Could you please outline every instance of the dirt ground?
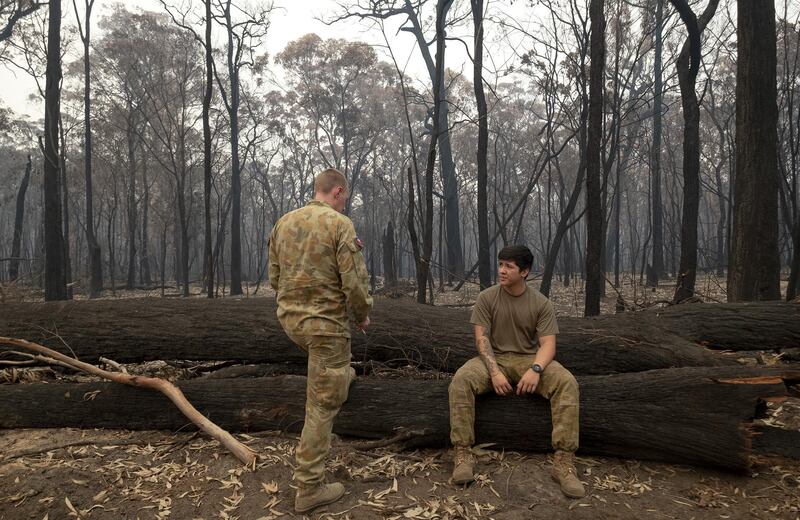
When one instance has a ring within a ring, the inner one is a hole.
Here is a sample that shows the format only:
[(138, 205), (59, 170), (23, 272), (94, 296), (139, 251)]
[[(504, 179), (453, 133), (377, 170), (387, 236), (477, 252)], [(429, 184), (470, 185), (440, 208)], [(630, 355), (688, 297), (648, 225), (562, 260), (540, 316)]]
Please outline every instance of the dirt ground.
[[(750, 474), (735, 474), (681, 466), (605, 458), (579, 457), (578, 464), (580, 477), (587, 487), (587, 497), (577, 500), (566, 499), (549, 476), (549, 455), (481, 450), (477, 481), (466, 488), (449, 483), (451, 464), (448, 451), (432, 450), (396, 453), (385, 448), (362, 450), (357, 441), (336, 439), (328, 467), (331, 478), (344, 481), (349, 491), (343, 500), (306, 517), (320, 519), (516, 519), (540, 518), (628, 519), (651, 518), (695, 519), (710, 518), (800, 518), (800, 462), (781, 459), (755, 459)], [(188, 433), (61, 429), (0, 431), (0, 520), (37, 519), (271, 519), (294, 516), (291, 471), (296, 440), (293, 436), (274, 433), (237, 436), (260, 454), (255, 472), (243, 467), (213, 441)]]

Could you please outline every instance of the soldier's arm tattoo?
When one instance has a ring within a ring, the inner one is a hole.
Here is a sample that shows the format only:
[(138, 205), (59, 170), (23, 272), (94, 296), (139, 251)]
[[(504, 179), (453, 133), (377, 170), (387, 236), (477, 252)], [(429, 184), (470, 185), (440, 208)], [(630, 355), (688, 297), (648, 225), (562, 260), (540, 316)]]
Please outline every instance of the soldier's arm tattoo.
[(476, 345), (479, 355), (484, 363), (491, 377), (493, 377), (500, 372), (493, 351), (488, 331), (483, 327), (479, 325), (475, 325), (475, 333)]

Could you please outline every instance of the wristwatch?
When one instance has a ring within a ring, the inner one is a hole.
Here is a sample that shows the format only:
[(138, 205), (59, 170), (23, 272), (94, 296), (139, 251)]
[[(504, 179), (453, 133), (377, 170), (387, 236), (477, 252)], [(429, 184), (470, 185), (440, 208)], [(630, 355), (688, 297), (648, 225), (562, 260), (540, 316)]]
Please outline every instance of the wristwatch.
[(543, 371), (543, 369), (539, 364), (533, 363), (530, 368), (536, 373), (541, 375)]

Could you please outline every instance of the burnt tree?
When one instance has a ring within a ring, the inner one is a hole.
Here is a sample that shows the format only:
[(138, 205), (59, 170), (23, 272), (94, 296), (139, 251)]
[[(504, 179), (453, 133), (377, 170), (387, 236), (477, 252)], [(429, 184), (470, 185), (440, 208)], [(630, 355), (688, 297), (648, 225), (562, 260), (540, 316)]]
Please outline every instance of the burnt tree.
[(21, 240), (24, 222), (25, 200), (30, 178), (32, 167), (32, 163), (30, 154), (28, 154), (25, 172), (19, 186), (16, 202), (14, 228), (12, 243), (11, 257), (9, 261), (9, 280), (14, 281), (19, 277), (19, 266), (21, 250)]
[(738, 0), (736, 95), (736, 169), (734, 181), (733, 219), (728, 276), (728, 301), (774, 300), (780, 298), (780, 262), (778, 248), (778, 198), (777, 131), (776, 27), (774, 1)]
[(700, 107), (695, 88), (701, 59), (701, 41), (702, 33), (716, 11), (719, 0), (710, 0), (705, 10), (698, 19), (686, 0), (670, 0), (676, 8), (685, 24), (688, 35), (676, 62), (684, 119), (683, 146), (683, 204), (681, 230), (680, 261), (677, 276), (676, 290), (673, 299), (676, 304), (693, 297), (697, 270), (698, 224), (700, 197)]
[(60, 184), (61, 162), (59, 151), (60, 89), (62, 74), (60, 48), (61, 38), (61, 0), (50, 0), (49, 5), (44, 128), (43, 134), (44, 178), (44, 199), (45, 301), (68, 299), (65, 263), (65, 246), (63, 237), (61, 188)]
[(601, 158), (604, 92), (605, 31), (604, 0), (591, 0), (589, 9), (591, 23), (589, 89), (589, 107), (587, 141), (587, 163), (586, 222), (587, 229), (585, 303), (584, 316), (595, 316), (600, 314), (600, 301), (605, 284), (603, 270), (603, 231), (604, 225), (601, 180)]

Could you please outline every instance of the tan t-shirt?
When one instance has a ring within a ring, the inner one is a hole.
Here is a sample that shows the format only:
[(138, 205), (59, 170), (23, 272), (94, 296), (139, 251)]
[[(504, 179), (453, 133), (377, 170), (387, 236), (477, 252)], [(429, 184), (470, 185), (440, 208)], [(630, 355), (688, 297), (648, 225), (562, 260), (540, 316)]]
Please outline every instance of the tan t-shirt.
[(532, 354), (539, 348), (538, 337), (554, 335), (559, 332), (552, 304), (544, 295), (529, 286), (520, 296), (512, 296), (498, 284), (483, 291), (479, 294), (472, 312), (470, 323), (489, 329), (492, 347), (497, 354), (502, 352)]

